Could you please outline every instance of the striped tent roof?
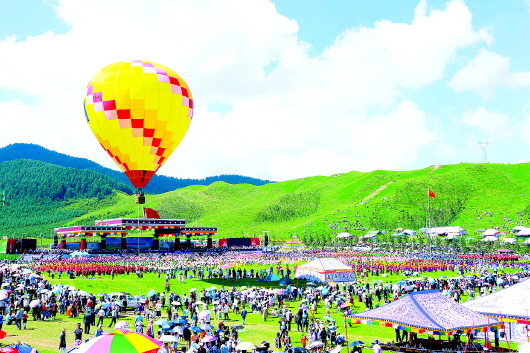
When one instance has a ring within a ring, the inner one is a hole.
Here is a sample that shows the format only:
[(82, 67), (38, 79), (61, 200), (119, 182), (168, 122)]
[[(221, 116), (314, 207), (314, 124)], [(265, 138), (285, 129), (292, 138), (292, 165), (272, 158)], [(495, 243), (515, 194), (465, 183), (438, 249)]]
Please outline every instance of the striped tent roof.
[(487, 329), (488, 327), (501, 325), (498, 321), (469, 309), (449, 298), (443, 295), (437, 290), (422, 291), (414, 292), (400, 299), (375, 309), (356, 314), (349, 317), (353, 323), (376, 324), (416, 332), (434, 334), (451, 334), (459, 330), (466, 331), (477, 329)]

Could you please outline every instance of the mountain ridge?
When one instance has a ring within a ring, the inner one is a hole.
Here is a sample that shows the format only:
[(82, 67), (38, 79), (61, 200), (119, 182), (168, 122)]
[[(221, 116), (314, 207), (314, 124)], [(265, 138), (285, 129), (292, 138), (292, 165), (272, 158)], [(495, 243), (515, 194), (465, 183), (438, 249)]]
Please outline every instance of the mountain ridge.
[[(48, 149), (39, 145), (26, 143), (16, 143), (0, 148), (0, 162), (21, 159), (29, 159), (36, 160), (64, 167), (70, 167), (81, 170), (83, 169), (95, 171), (108, 176), (119, 182), (131, 185), (124, 173), (104, 167), (97, 163), (86, 158), (76, 157)], [(213, 176), (201, 179), (185, 179), (161, 175), (155, 175), (144, 190), (147, 194), (160, 194), (180, 188), (192, 185), (208, 185), (217, 181), (224, 181), (231, 184), (237, 184), (246, 183), (254, 185), (261, 185), (273, 182), (272, 181), (237, 175), (225, 175)], [(134, 193), (134, 188), (130, 186), (130, 193)]]

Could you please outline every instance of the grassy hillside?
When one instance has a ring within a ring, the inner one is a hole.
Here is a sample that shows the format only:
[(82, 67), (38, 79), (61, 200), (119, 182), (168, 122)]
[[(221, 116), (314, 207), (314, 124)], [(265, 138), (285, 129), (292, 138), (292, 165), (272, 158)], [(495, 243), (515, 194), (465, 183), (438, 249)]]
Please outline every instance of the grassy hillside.
[[(467, 229), (469, 233), (494, 226), (499, 226), (508, 229), (518, 224), (528, 225), (530, 215), (530, 164), (460, 164), (427, 168), (413, 171), (375, 171), (367, 173), (353, 172), (324, 177), (318, 176), (259, 186), (247, 185), (230, 185), (220, 182), (207, 186), (192, 186), (160, 195), (148, 195), (146, 207), (158, 209), (162, 217), (187, 219), (191, 225), (219, 227), (219, 237), (230, 237), (258, 235), (265, 231), (270, 231), (273, 238), (285, 238), (293, 234), (304, 236), (312, 235), (328, 238), (341, 231), (363, 235), (367, 229), (393, 230), (399, 227), (417, 229), (424, 227), (430, 222), (431, 226), (459, 225)], [(71, 224), (91, 224), (93, 220), (120, 216), (137, 217), (140, 209), (134, 203), (132, 196), (118, 194), (101, 204), (96, 204), (80, 201), (67, 206), (77, 209), (88, 207), (87, 212), (81, 216), (72, 219)], [(427, 198), (427, 192), (430, 188), (436, 194), (435, 198)]]
[[(61, 167), (39, 161), (29, 160), (0, 162), (0, 192), (5, 198), (5, 204), (0, 209), (0, 235), (19, 236), (40, 234), (51, 235), (52, 228), (61, 226), (75, 218), (86, 213), (86, 207), (72, 206), (79, 200), (91, 199), (93, 204), (98, 204), (102, 207), (114, 206), (114, 202), (110, 201), (115, 193), (128, 191), (129, 187), (97, 172)], [(86, 204), (86, 201), (81, 201), (78, 205)]]

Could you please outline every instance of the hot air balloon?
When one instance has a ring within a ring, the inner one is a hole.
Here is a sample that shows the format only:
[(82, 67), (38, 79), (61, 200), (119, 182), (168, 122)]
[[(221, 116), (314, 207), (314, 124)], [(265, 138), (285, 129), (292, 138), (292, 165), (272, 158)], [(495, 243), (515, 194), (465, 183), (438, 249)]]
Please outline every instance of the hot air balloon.
[(118, 62), (107, 66), (95, 75), (89, 83), (84, 101), (85, 114), (89, 125), (95, 136), (103, 148), (108, 153), (137, 189), (136, 203), (145, 203), (143, 189), (180, 143), (187, 131), (193, 115), (193, 99), (188, 86), (180, 76), (169, 68), (149, 61), (134, 60)]

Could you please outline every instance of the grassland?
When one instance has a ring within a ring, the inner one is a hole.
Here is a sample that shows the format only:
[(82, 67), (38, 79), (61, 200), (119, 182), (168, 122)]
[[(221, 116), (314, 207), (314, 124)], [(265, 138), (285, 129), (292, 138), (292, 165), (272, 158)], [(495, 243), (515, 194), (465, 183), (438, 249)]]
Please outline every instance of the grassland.
[[(82, 322), (81, 317), (75, 318), (59, 315), (55, 321), (28, 321), (28, 330), (17, 330), (15, 326), (3, 326), (8, 335), (1, 343), (6, 344), (22, 341), (36, 347), (40, 353), (57, 352), (59, 334), (63, 328), (67, 328), (67, 342), (69, 350), (73, 345), (73, 333), (76, 323)], [(128, 292), (132, 294), (146, 294), (151, 288), (159, 292), (164, 292), (165, 278), (158, 278), (157, 274), (151, 273), (140, 279), (134, 274), (117, 276), (113, 279), (109, 276), (90, 278), (81, 277), (74, 279), (59, 278), (49, 279), (53, 283), (61, 283), (65, 285), (72, 285), (79, 289), (96, 294), (102, 292)], [(344, 327), (342, 314), (335, 309), (331, 309), (331, 315), (335, 320), (340, 332), (345, 333), (350, 341), (361, 340), (368, 343), (378, 339), (385, 342), (394, 340), (394, 329), (370, 325), (356, 325)], [(247, 316), (247, 323), (244, 331), (240, 333), (240, 340), (259, 344), (264, 340), (273, 343), (278, 327), (278, 319), (270, 317), (265, 323), (259, 313), (252, 313)], [(278, 288), (276, 282), (264, 282), (246, 279), (239, 281), (187, 279), (185, 283), (179, 284), (173, 281), (171, 290), (181, 294), (187, 294), (192, 287), (200, 290), (214, 286), (218, 288), (222, 287), (259, 286), (267, 288)], [(396, 275), (391, 277), (369, 277), (364, 280), (371, 284), (373, 280), (382, 280), (388, 283), (394, 283), (407, 277)], [(300, 339), (303, 333), (298, 332), (294, 326), (291, 335), (293, 344), (299, 346)], [(241, 317), (230, 312), (230, 319), (224, 322), (230, 325), (241, 324)], [(449, 277), (456, 276), (455, 272), (445, 271), (427, 275), (436, 277), (445, 275)], [(322, 303), (317, 310), (316, 318), (321, 318), (326, 315)], [(359, 312), (365, 310), (365, 305), (356, 301), (354, 311)], [(135, 316), (129, 311), (126, 316), (119, 318), (132, 323)], [(285, 302), (294, 311), (299, 308), (299, 302)], [(104, 326), (108, 325), (110, 319), (105, 319)], [(218, 321), (214, 320), (212, 325), (216, 325)], [(294, 285), (301, 286), (300, 281)], [(364, 352), (372, 352), (366, 348)], [(512, 349), (517, 345), (511, 344)], [(96, 330), (92, 328), (92, 334)]]

